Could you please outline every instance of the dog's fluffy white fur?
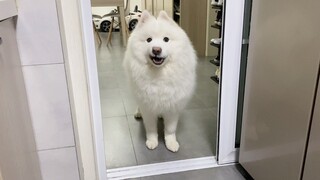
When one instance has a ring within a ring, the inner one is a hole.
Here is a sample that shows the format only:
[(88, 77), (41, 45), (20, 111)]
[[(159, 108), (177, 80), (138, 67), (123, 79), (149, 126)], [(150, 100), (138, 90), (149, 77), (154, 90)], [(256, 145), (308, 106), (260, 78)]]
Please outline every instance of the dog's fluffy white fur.
[(135, 30), (134, 30), (129, 38), (124, 60), (124, 66), (127, 72), (133, 93), (135, 94), (139, 107), (135, 116), (142, 116), (146, 131), (146, 146), (150, 149), (155, 149), (158, 145), (157, 120), (159, 116), (163, 117), (165, 127), (164, 131), (165, 135), (165, 142), (166, 146), (170, 151), (175, 152), (179, 150), (179, 144), (176, 139), (176, 128), (178, 123), (179, 115), (186, 106), (193, 94), (195, 86), (196, 74), (196, 65), (197, 60), (195, 51), (189, 39), (184, 31), (163, 11), (160, 12), (157, 18), (153, 17), (146, 11), (144, 11)]

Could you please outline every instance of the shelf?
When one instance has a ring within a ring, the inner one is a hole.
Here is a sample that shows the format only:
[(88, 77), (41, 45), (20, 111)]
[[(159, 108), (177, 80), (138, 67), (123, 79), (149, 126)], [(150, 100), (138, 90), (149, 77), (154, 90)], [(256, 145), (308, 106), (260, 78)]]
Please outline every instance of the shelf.
[(216, 44), (212, 42), (210, 42), (210, 45), (215, 47), (220, 48), (221, 44)]
[(213, 9), (222, 9), (223, 5), (211, 5)]
[(221, 29), (221, 26), (219, 26), (215, 24), (216, 25), (211, 25), (212, 28)]
[(219, 61), (215, 59), (211, 60), (209, 62), (217, 66), (220, 66), (220, 61)]
[(218, 84), (219, 84), (219, 80), (218, 76), (214, 75), (216, 76), (213, 76), (209, 77), (215, 82)]

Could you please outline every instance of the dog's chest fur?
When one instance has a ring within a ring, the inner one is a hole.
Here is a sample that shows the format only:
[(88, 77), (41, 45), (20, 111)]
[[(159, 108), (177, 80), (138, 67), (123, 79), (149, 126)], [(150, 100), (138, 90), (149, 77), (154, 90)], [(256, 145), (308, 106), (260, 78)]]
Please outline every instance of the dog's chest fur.
[(133, 67), (134, 71), (131, 71), (132, 84), (139, 104), (141, 104), (145, 106), (151, 110), (158, 111), (176, 110), (183, 109), (191, 96), (193, 92), (194, 84), (194, 76), (193, 72), (175, 67), (175, 64), (166, 64), (166, 67), (157, 68), (149, 66)]

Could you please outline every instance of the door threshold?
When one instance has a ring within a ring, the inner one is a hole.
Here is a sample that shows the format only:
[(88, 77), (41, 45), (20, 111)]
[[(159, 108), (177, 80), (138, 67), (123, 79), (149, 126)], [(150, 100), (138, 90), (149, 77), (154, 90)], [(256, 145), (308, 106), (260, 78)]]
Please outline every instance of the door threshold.
[(210, 157), (194, 158), (190, 159), (173, 161), (157, 163), (142, 165), (132, 166), (120, 168), (116, 168), (107, 170), (107, 178), (116, 180), (132, 178), (136, 178), (150, 176), (165, 174), (181, 172), (210, 168), (226, 166), (231, 164), (218, 165), (215, 156), (208, 156)]

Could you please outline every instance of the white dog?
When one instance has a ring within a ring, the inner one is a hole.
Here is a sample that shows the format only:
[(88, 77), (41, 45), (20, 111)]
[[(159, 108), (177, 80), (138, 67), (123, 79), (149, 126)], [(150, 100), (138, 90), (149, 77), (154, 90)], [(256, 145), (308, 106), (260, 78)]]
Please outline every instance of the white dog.
[(131, 83), (132, 89), (136, 97), (139, 107), (135, 115), (136, 119), (142, 116), (146, 131), (146, 146), (150, 149), (155, 149), (158, 145), (157, 121), (159, 116), (163, 117), (165, 128), (165, 142), (166, 146), (170, 151), (175, 152), (179, 150), (179, 144), (176, 139), (176, 129), (180, 113), (185, 107), (192, 96), (195, 86), (197, 58), (193, 47), (185, 32), (163, 11), (160, 12), (158, 18), (153, 17), (147, 11), (143, 11), (136, 28), (132, 33), (128, 41), (128, 46), (125, 54), (124, 65)]

